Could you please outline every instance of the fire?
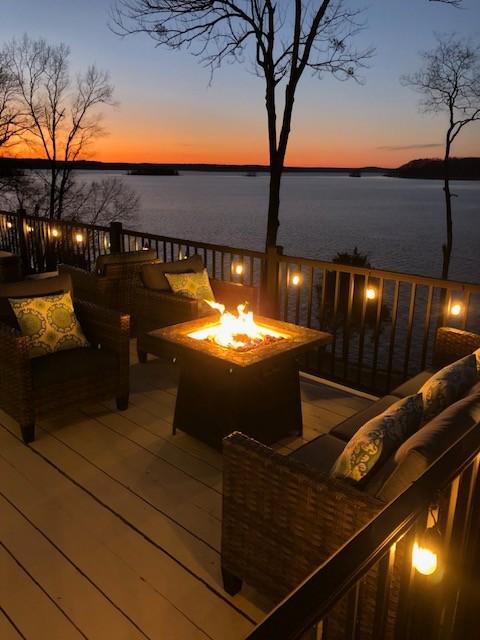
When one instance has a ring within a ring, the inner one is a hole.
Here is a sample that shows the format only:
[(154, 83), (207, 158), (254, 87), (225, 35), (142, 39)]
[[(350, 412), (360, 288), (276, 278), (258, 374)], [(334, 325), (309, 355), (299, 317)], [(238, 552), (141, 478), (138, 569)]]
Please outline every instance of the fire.
[(237, 315), (225, 311), (225, 305), (209, 300), (204, 301), (220, 313), (219, 323), (205, 328), (189, 334), (189, 337), (199, 340), (210, 340), (223, 347), (230, 348), (240, 351), (246, 351), (264, 344), (269, 344), (285, 338), (282, 334), (267, 327), (261, 326), (256, 324), (253, 317), (253, 312), (245, 310), (247, 305), (242, 304), (237, 306)]

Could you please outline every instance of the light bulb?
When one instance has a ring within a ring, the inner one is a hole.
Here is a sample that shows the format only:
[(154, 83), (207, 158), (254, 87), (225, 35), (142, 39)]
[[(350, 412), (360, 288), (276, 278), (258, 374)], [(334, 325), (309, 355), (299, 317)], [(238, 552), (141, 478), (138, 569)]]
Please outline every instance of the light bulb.
[(83, 234), (79, 233), (76, 233), (75, 236), (75, 241), (80, 244), (81, 243), (83, 242), (84, 238), (83, 239)]
[(429, 548), (420, 546), (415, 542), (413, 546), (412, 555), (412, 563), (414, 568), (420, 573), (427, 576), (432, 575), (437, 570), (438, 562), (437, 554)]
[(377, 295), (377, 292), (375, 288), (373, 287), (368, 287), (366, 290), (366, 297), (368, 300), (372, 300), (376, 299)]
[(463, 311), (463, 305), (459, 303), (455, 303), (451, 305), (450, 310), (450, 314), (453, 316), (457, 316), (461, 315)]

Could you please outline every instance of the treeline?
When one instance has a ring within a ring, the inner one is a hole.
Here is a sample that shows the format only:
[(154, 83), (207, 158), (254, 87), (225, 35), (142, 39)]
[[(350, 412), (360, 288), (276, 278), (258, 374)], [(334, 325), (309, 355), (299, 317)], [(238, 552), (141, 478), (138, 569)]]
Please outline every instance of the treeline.
[[(444, 179), (445, 175), (444, 162), (440, 159), (416, 159), (405, 164), (388, 174), (396, 177), (409, 178), (438, 179)], [(480, 158), (476, 157), (469, 158), (449, 158), (449, 179), (464, 180), (480, 180)]]
[[(80, 170), (115, 171), (130, 171), (146, 173), (165, 170), (170, 171), (180, 170), (185, 171), (239, 172), (248, 172), (267, 173), (271, 170), (268, 165), (248, 164), (218, 164), (196, 163), (141, 163), (105, 162), (86, 160), (78, 160), (66, 163), (71, 169)], [(49, 167), (48, 161), (41, 158), (26, 158), (0, 157), (0, 172), (16, 170), (41, 170)], [(379, 167), (363, 167), (359, 168), (347, 167), (286, 167), (284, 172), (297, 173), (348, 173), (354, 170), (358, 170), (362, 173), (385, 173), (386, 169)]]

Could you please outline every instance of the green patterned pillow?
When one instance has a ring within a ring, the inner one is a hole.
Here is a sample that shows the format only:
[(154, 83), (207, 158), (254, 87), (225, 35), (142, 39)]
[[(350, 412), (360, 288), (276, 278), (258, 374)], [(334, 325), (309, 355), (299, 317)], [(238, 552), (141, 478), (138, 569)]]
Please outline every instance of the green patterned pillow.
[(363, 425), (349, 441), (332, 468), (331, 475), (336, 478), (347, 479), (355, 483), (362, 481), (376, 469), (405, 441), (421, 426), (423, 414), (423, 402), (421, 394), (416, 394), (402, 399), (396, 402), (385, 411)]
[(203, 268), (203, 271), (196, 273), (186, 273), (180, 274), (166, 273), (164, 274), (173, 292), (192, 299), (203, 300), (215, 300), (214, 294), (211, 287), (207, 270)]
[(471, 354), (443, 368), (431, 377), (421, 388), (419, 392), (422, 394), (424, 401), (424, 420), (426, 422), (436, 416), (448, 406), (461, 398), (465, 393), (476, 381), (478, 376), (477, 371), (477, 363), (475, 354)]
[(35, 358), (59, 351), (90, 346), (82, 331), (74, 312), (71, 296), (69, 292), (59, 294), (30, 298), (8, 299), (17, 319), (18, 324), (23, 335), (30, 338), (30, 357)]

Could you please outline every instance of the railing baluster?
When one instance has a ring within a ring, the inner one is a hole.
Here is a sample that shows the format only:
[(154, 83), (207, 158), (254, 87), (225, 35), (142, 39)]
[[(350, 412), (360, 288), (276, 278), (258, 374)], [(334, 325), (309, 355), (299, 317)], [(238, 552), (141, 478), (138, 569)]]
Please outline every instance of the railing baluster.
[(297, 265), (297, 269), (300, 275), (301, 280), (299, 284), (296, 288), (296, 292), (295, 313), (295, 324), (299, 324), (300, 322), (300, 309), (301, 291), (302, 287), (301, 286), (303, 276), (302, 273), (301, 265)]
[(362, 307), (360, 323), (359, 345), (358, 347), (357, 370), (357, 384), (361, 385), (362, 370), (363, 364), (364, 341), (365, 333), (365, 321), (368, 298), (367, 297), (367, 292), (369, 285), (369, 276), (366, 276), (364, 282), (364, 286), (362, 294)]
[(334, 377), (335, 375), (335, 360), (336, 354), (337, 332), (337, 317), (339, 300), (340, 280), (340, 271), (336, 271), (335, 274), (334, 304), (332, 324), (333, 328), (332, 343), (332, 353), (331, 372)]
[(392, 372), (394, 351), (395, 345), (396, 329), (398, 313), (398, 307), (400, 286), (400, 282), (396, 280), (395, 284), (394, 295), (392, 307), (392, 326), (390, 336), (390, 342), (388, 360), (386, 383), (386, 390), (390, 389), (391, 378)]
[(350, 348), (350, 331), (354, 294), (355, 283), (354, 276), (351, 272), (349, 276), (348, 301), (346, 321), (344, 325), (343, 340), (342, 350), (343, 368), (344, 374), (343, 372), (344, 381), (349, 379), (348, 373), (349, 363), (348, 359)]
[(403, 378), (406, 379), (408, 375), (408, 368), (410, 356), (410, 352), (413, 326), (415, 310), (416, 298), (416, 284), (412, 283), (411, 287), (410, 300), (409, 304), (408, 317), (408, 325), (406, 343), (404, 360), (403, 373)]
[(307, 327), (312, 327), (312, 309), (313, 301), (314, 279), (314, 269), (312, 266), (309, 271), (310, 276), (309, 277), (308, 301), (307, 306), (307, 314), (306, 319)]
[(421, 364), (421, 368), (424, 369), (426, 365), (427, 358), (428, 352), (429, 338), (431, 323), (432, 301), (433, 301), (434, 287), (430, 285), (428, 289), (428, 293), (426, 309), (425, 316), (425, 323), (423, 344), (422, 351)]
[(375, 320), (374, 339), (373, 354), (372, 363), (371, 384), (372, 388), (375, 388), (375, 384), (377, 369), (379, 344), (381, 321), (383, 307), (384, 285), (384, 280), (382, 277), (379, 282), (378, 293), (378, 298), (376, 316)]

